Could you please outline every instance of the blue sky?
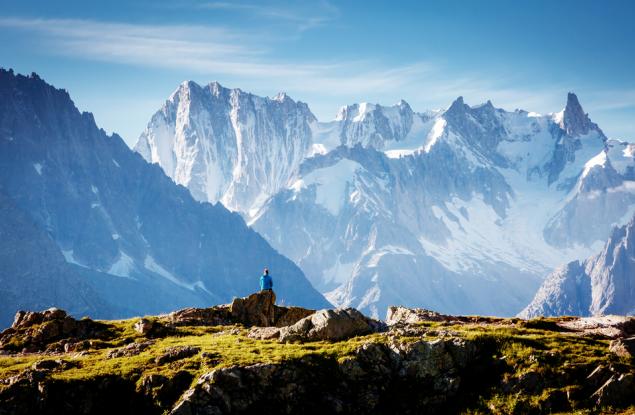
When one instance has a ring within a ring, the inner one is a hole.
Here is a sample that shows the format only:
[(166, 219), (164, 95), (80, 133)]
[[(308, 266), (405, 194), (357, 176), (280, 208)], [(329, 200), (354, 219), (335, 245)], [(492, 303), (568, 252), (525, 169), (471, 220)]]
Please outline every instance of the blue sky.
[(460, 94), (471, 106), (491, 99), (495, 106), (511, 110), (518, 108), (544, 113), (561, 110), (569, 90), (577, 93), (584, 108), (610, 137), (635, 141), (635, 1), (517, 1), (309, 1), (305, 2), (184, 0), (180, 1), (0, 1), (0, 65), (24, 73), (36, 72), (53, 85), (67, 89), (81, 110), (93, 112), (100, 127), (120, 134), (132, 145), (152, 115), (181, 81), (191, 79), (203, 84), (215, 80), (228, 87), (234, 87), (270, 97), (281, 91), (307, 103), (320, 120), (332, 119), (340, 106), (362, 101), (392, 104), (403, 98), (417, 111), (447, 107)]

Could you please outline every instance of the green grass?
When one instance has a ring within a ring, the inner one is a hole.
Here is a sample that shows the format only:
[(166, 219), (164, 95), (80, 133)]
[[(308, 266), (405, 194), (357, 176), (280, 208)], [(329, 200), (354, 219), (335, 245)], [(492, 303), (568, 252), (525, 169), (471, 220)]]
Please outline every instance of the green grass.
[[(248, 329), (241, 326), (179, 327), (167, 337), (153, 339), (154, 343), (137, 356), (106, 359), (108, 352), (132, 342), (148, 340), (133, 329), (137, 319), (106, 322), (108, 334), (104, 339), (93, 342), (94, 348), (82, 354), (0, 356), (0, 379), (18, 374), (40, 359), (62, 359), (75, 362), (75, 367), (51, 372), (51, 377), (60, 381), (91, 380), (107, 375), (114, 375), (137, 382), (138, 388), (146, 375), (158, 374), (171, 378), (181, 371), (190, 373), (194, 382), (203, 374), (220, 367), (243, 366), (259, 363), (276, 363), (316, 356), (342, 361), (352, 356), (359, 347), (368, 342), (389, 342), (387, 334), (376, 334), (361, 336), (338, 342), (315, 342), (282, 344), (275, 340), (255, 340), (247, 337)], [(420, 335), (398, 338), (400, 342), (432, 341), (441, 338), (456, 337), (488, 346), (483, 349), (489, 351), (488, 362), (500, 362), (497, 383), (478, 389), (478, 396), (472, 397), (465, 407), (465, 413), (525, 413), (541, 406), (551, 393), (579, 387), (587, 374), (600, 364), (634, 371), (633, 362), (619, 358), (608, 351), (609, 340), (581, 336), (559, 329), (551, 319), (536, 320), (529, 323), (516, 319), (495, 319), (485, 323), (464, 323), (426, 322), (419, 325)], [(499, 389), (502, 382), (511, 384), (532, 372), (549, 381), (538, 390), (531, 392), (522, 392), (513, 388), (504, 392)], [(202, 349), (195, 356), (165, 364), (157, 364), (155, 359), (174, 346), (194, 346)], [(577, 413), (586, 413), (584, 407)]]

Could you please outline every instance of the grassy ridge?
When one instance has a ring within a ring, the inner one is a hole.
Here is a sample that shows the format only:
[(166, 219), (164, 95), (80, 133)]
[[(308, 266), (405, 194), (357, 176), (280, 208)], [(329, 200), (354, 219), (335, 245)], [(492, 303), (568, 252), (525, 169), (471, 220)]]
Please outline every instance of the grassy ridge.
[[(109, 331), (109, 339), (95, 341), (89, 350), (83, 352), (50, 355), (35, 354), (0, 356), (0, 380), (19, 374), (39, 360), (62, 359), (72, 363), (72, 367), (51, 371), (51, 378), (64, 383), (96, 379), (102, 376), (113, 375), (133, 381), (140, 389), (144, 378), (151, 375), (159, 375), (172, 378), (183, 372), (188, 372), (194, 384), (199, 376), (216, 368), (259, 363), (279, 363), (314, 356), (341, 361), (354, 355), (359, 347), (368, 342), (401, 342), (432, 341), (442, 338), (458, 338), (490, 345), (492, 369), (490, 374), (483, 374), (481, 379), (466, 379), (475, 384), (474, 395), (462, 397), (464, 413), (527, 413), (539, 410), (558, 394), (564, 394), (582, 414), (597, 411), (582, 400), (581, 392), (585, 387), (586, 376), (598, 366), (619, 368), (622, 373), (635, 372), (633, 361), (608, 352), (609, 340), (598, 337), (587, 337), (564, 331), (556, 326), (553, 319), (526, 321), (515, 319), (495, 319), (482, 323), (423, 322), (416, 326), (414, 332), (391, 332), (361, 336), (338, 342), (315, 342), (282, 344), (274, 340), (257, 340), (247, 337), (248, 330), (240, 325), (207, 327), (178, 327), (166, 337), (151, 339), (155, 342), (136, 356), (106, 358), (109, 352), (134, 342), (149, 340), (134, 330), (135, 320), (103, 321)], [(169, 349), (178, 346), (192, 346), (200, 348), (200, 354), (161, 365), (156, 359)], [(603, 413), (613, 413), (613, 408), (602, 408)], [(632, 408), (621, 411), (633, 413)]]

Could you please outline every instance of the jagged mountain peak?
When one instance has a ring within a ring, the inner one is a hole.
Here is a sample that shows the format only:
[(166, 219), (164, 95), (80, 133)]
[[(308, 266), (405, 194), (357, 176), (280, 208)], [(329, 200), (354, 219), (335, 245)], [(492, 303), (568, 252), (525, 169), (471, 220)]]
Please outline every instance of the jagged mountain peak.
[(560, 112), (555, 114), (554, 119), (567, 135), (574, 137), (587, 135), (592, 131), (597, 131), (603, 137), (605, 136), (597, 125), (591, 121), (587, 113), (585, 113), (576, 94), (570, 91), (567, 95), (567, 102), (565, 108)]
[(543, 315), (547, 316), (571, 314), (582, 315), (601, 315), (610, 314), (631, 315), (635, 314), (635, 216), (626, 225), (614, 228), (600, 253), (582, 262), (574, 261), (558, 269), (547, 277), (531, 303), (520, 313), (521, 317), (529, 318)]
[(471, 109), (467, 104), (465, 104), (463, 96), (458, 96), (452, 103), (444, 113), (445, 116), (453, 117), (460, 116), (464, 114)]
[(284, 102), (288, 100), (293, 101), (287, 94), (286, 92), (282, 91), (275, 95), (272, 99), (273, 101)]

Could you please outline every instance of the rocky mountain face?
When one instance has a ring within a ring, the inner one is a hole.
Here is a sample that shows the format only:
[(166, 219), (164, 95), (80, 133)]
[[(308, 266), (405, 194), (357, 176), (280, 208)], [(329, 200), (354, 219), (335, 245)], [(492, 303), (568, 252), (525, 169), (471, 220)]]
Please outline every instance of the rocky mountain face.
[[(624, 224), (635, 210), (635, 153), (633, 144), (608, 139), (584, 112), (576, 96), (570, 93), (563, 111), (545, 115), (518, 110), (510, 112), (495, 107), (491, 102), (471, 107), (460, 97), (445, 110), (416, 113), (403, 101), (392, 107), (363, 103), (343, 107), (332, 122), (317, 122), (302, 103), (294, 103), (294, 110), (276, 114), (270, 122), (285, 126), (281, 135), (270, 129), (261, 137), (280, 151), (257, 162), (259, 170), (289, 160), (285, 175), (275, 175), (277, 186), (259, 186), (267, 191), (243, 204), (233, 192), (230, 200), (214, 193), (201, 194), (196, 188), (165, 169), (176, 182), (186, 184), (198, 200), (220, 200), (241, 215), (279, 251), (296, 262), (311, 281), (334, 305), (353, 306), (375, 316), (392, 303), (438, 309), (450, 313), (514, 315), (530, 301), (544, 276), (563, 261), (589, 257), (608, 236), (613, 226)], [(180, 120), (171, 121), (162, 130), (154, 127), (155, 120), (173, 106), (182, 85), (151, 121), (136, 147), (147, 160), (165, 166), (171, 159), (180, 160), (181, 149), (175, 143), (186, 141)], [(197, 123), (198, 146), (222, 147), (239, 135), (234, 128), (221, 136), (212, 119), (233, 105), (232, 97), (243, 92), (226, 92), (222, 101), (214, 100), (208, 92), (200, 100), (178, 101), (179, 108), (207, 108), (203, 115), (187, 119), (189, 124)], [(221, 180), (223, 189), (235, 188), (234, 179), (208, 172), (206, 180)], [(259, 98), (263, 108), (276, 107), (277, 99)], [(256, 115), (244, 115), (235, 125), (249, 125)], [(195, 88), (201, 91), (228, 91), (213, 85)], [(256, 149), (256, 154), (272, 154)]]
[[(545, 319), (528, 320), (446, 315), (427, 310), (391, 307), (386, 324), (371, 319), (352, 309), (311, 310), (276, 306), (272, 291), (235, 299), (231, 305), (183, 309), (167, 315), (120, 321), (75, 320), (60, 309), (18, 313), (12, 326), (0, 334), (0, 412), (15, 415), (38, 413), (93, 414), (97, 413), (190, 415), (195, 414), (303, 413), (380, 414), (397, 412), (407, 414), (488, 413), (532, 413), (536, 414), (615, 411), (635, 405), (633, 366), (635, 347), (635, 317), (620, 317)], [(263, 337), (268, 330), (278, 336)]]
[(590, 316), (610, 314), (623, 315), (635, 315), (635, 216), (628, 224), (615, 229), (602, 250), (597, 254), (583, 261), (574, 261), (560, 268), (548, 276), (532, 301), (519, 315), (528, 318), (539, 316), (579, 315)]
[(75, 313), (90, 312), (99, 318), (165, 312), (184, 306), (224, 302), (256, 290), (262, 266), (272, 267), (281, 301), (317, 307), (328, 304), (306, 279), (299, 268), (271, 248), (263, 238), (247, 227), (240, 215), (227, 211), (222, 205), (196, 202), (186, 189), (175, 184), (159, 167), (147, 163), (116, 135), (109, 136), (97, 127), (91, 114), (79, 112), (66, 92), (50, 86), (35, 75), (27, 77), (0, 70), (0, 195), (2, 222), (0, 277), (3, 292), (0, 325), (7, 325), (17, 308), (63, 305)]
[(257, 208), (270, 196), (282, 188), (294, 174), (310, 148), (310, 127), (316, 120), (306, 104), (294, 101), (285, 94), (280, 94), (272, 99), (255, 96), (237, 89), (228, 90), (215, 82), (203, 87), (191, 81), (184, 83), (173, 93), (160, 111), (155, 114), (134, 148), (148, 161), (159, 164), (174, 181), (189, 188), (196, 200), (214, 202), (221, 201), (230, 209), (247, 211)]

